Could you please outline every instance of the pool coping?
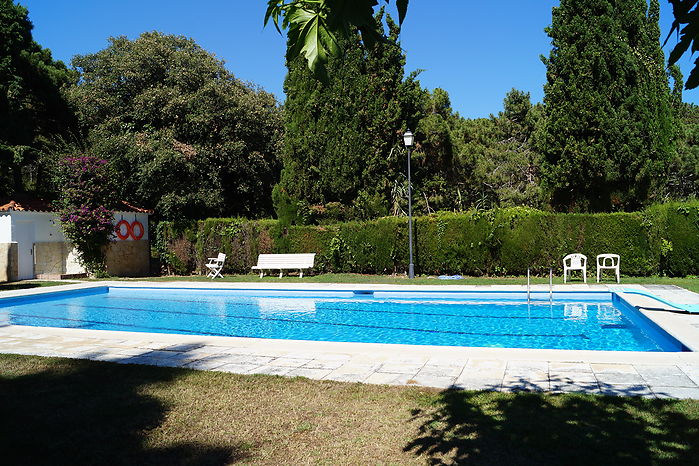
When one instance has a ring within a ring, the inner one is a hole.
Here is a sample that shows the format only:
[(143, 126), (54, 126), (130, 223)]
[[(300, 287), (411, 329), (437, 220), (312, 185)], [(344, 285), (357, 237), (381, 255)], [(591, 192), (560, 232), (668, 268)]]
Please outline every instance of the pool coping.
[[(643, 298), (621, 292), (616, 289), (644, 288), (640, 285), (626, 285), (622, 286), (601, 284), (553, 285), (552, 292), (615, 292), (630, 305), (637, 308), (643, 315), (688, 348), (690, 352), (650, 352), (552, 349), (473, 347), (346, 342), (326, 342), (311, 340), (295, 340), (174, 334), (139, 332), (79, 329), (68, 329), (56, 327), (12, 326), (17, 327), (40, 328), (50, 334), (64, 334), (60, 331), (73, 332), (99, 332), (95, 336), (105, 333), (147, 335), (152, 339), (161, 340), (155, 336), (169, 336), (164, 340), (169, 341), (193, 337), (202, 341), (213, 341), (220, 343), (220, 339), (267, 344), (282, 347), (287, 343), (292, 350), (322, 343), (360, 353), (369, 353), (386, 348), (402, 352), (421, 353), (442, 353), (446, 347), (450, 353), (465, 351), (496, 357), (503, 355), (513, 356), (521, 353), (526, 355), (526, 359), (537, 358), (553, 358), (557, 360), (569, 360), (585, 355), (587, 360), (610, 361), (610, 355), (616, 355), (618, 360), (666, 360), (666, 358), (651, 355), (683, 355), (682, 360), (699, 361), (699, 330), (688, 326), (677, 319), (677, 314), (646, 309), (638, 305)], [(107, 281), (85, 282), (22, 290), (14, 290), (0, 293), (0, 299), (39, 295), (107, 287), (134, 288), (159, 288), (239, 290), (330, 291), (404, 291), (418, 292), (422, 291), (483, 292), (527, 292), (527, 285), (451, 285), (445, 290), (445, 285), (395, 285), (373, 284), (295, 283), (217, 282), (187, 282)], [(548, 293), (549, 285), (531, 285), (531, 291), (537, 293)], [(55, 333), (51, 329), (60, 330)]]
[[(469, 364), (465, 361), (505, 361), (505, 367), (518, 364), (549, 365), (561, 364), (610, 365), (617, 367), (697, 367), (697, 386), (681, 388), (691, 390), (691, 397), (699, 397), (699, 328), (687, 324), (687, 316), (654, 310), (640, 309), (643, 314), (694, 352), (646, 352), (468, 347), (336, 342), (209, 336), (22, 326), (0, 326), (0, 353), (8, 350), (2, 343), (3, 338), (23, 340), (88, 339), (109, 350), (109, 342), (149, 342), (151, 347), (187, 346), (191, 347), (220, 348), (251, 354), (273, 354), (280, 359), (293, 360), (295, 355), (304, 355), (304, 360), (321, 360), (325, 357), (345, 357), (354, 362), (359, 361), (379, 369), (362, 380), (366, 383), (391, 383), (408, 384), (411, 380), (404, 377), (391, 378), (379, 368), (391, 361), (410, 366), (410, 361), (447, 361), (449, 365)], [(449, 285), (448, 289), (439, 285), (389, 285), (293, 283), (189, 282), (101, 281), (1, 292), (0, 299), (32, 295), (97, 288), (108, 286), (127, 288), (252, 289), (265, 290), (340, 290), (347, 291), (362, 290), (385, 291), (526, 291), (526, 285)], [(614, 285), (554, 285), (553, 292), (616, 291)], [(91, 359), (105, 358), (100, 352), (83, 351), (82, 355)], [(50, 348), (45, 351), (27, 350), (28, 354), (54, 355)], [(533, 285), (531, 291), (548, 292), (548, 285)], [(618, 293), (633, 306), (635, 298)], [(425, 386), (439, 386), (441, 382), (434, 379)], [(313, 374), (310, 369), (295, 375)], [(644, 288), (640, 285), (624, 285), (624, 289), (634, 286)], [(133, 344), (133, 351), (144, 347)], [(699, 316), (693, 316), (698, 324)]]

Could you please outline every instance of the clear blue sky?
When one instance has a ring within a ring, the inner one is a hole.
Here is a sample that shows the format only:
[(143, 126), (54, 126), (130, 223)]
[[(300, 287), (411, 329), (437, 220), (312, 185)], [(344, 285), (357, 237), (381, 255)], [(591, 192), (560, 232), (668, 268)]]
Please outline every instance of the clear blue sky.
[[(502, 0), (491, 2), (472, 0), (412, 0), (402, 32), (402, 45), (407, 55), (406, 72), (423, 68), (420, 80), (425, 88), (441, 87), (449, 92), (454, 109), (467, 117), (483, 117), (501, 110), (504, 94), (513, 87), (530, 92), (534, 102), (542, 100), (545, 69), (538, 56), (549, 54), (550, 42), (543, 30), (551, 22), (551, 9), (559, 1), (547, 0)], [(68, 62), (74, 55), (92, 53), (106, 47), (108, 37), (122, 35), (135, 39), (141, 32), (154, 30), (191, 37), (207, 50), (226, 62), (226, 66), (240, 79), (253, 82), (283, 99), (285, 39), (272, 27), (262, 28), (266, 0), (252, 0), (19, 0), (28, 9), (33, 23), (35, 40), (52, 51), (55, 58)], [(673, 18), (668, 1), (661, 0), (661, 25), (664, 39)], [(684, 101), (699, 103), (699, 90), (685, 92)], [(689, 73), (691, 61), (687, 57), (680, 63), (685, 76)], [(666, 49), (666, 55), (674, 42), (672, 38)]]

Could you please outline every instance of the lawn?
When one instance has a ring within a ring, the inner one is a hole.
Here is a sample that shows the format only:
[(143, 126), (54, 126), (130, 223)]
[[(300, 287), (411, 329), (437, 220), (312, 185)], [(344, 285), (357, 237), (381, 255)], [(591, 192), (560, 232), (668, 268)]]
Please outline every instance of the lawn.
[(50, 286), (63, 285), (67, 282), (48, 281), (44, 281), (26, 280), (27, 281), (0, 282), (0, 291), (7, 291), (27, 289)]
[[(244, 275), (227, 275), (222, 279), (216, 279), (216, 281), (233, 282), (286, 283), (339, 283), (362, 284), (398, 284), (405, 285), (409, 284), (422, 285), (521, 285), (527, 282), (526, 276), (522, 277), (466, 277), (461, 280), (441, 280), (436, 277), (419, 276), (412, 280), (400, 275), (325, 274), (305, 276), (301, 279), (297, 276), (285, 276), (279, 280), (278, 275), (266, 276), (261, 279), (255, 274), (248, 274)], [(699, 278), (641, 277), (622, 277), (621, 284), (662, 284), (679, 286), (699, 293)], [(212, 281), (204, 276), (190, 275), (192, 276), (170, 276), (147, 278), (147, 280), (160, 281)], [(549, 277), (531, 277), (531, 284), (549, 284)], [(563, 278), (554, 276), (553, 284), (563, 284)], [(614, 280), (609, 277), (600, 283), (615, 284)], [(588, 284), (596, 283), (593, 277), (588, 277)], [(580, 279), (568, 283), (583, 283)]]
[[(412, 280), (402, 275), (375, 275), (353, 274), (349, 273), (339, 274), (327, 273), (329, 274), (309, 275), (302, 277), (285, 275), (281, 280), (275, 275), (259, 278), (258, 274), (232, 275), (227, 275), (222, 279), (216, 279), (215, 282), (289, 283), (343, 283), (352, 284), (447, 285), (526, 285), (526, 276), (492, 277), (466, 277), (460, 280), (441, 280), (433, 276), (419, 276)], [(622, 277), (621, 284), (652, 284), (675, 285), (699, 293), (699, 278), (688, 277), (684, 278), (660, 277)], [(66, 284), (66, 282), (36, 281), (20, 281), (18, 282), (0, 283), (0, 291), (4, 291)], [(200, 275), (190, 275), (186, 276), (172, 276), (133, 278), (126, 278), (112, 277), (111, 280), (179, 281), (212, 281), (208, 278)], [(531, 277), (531, 284), (549, 284), (549, 277)], [(563, 278), (554, 276), (553, 284), (563, 284)], [(615, 280), (608, 278), (600, 283), (614, 284)], [(588, 284), (596, 283), (593, 278), (588, 278)], [(583, 283), (580, 279), (568, 283)]]
[(429, 464), (658, 464), (695, 464), (699, 454), (699, 401), (655, 400), (587, 395), (515, 394), (488, 392), (444, 391), (413, 387), (389, 387), (258, 375), (250, 376), (182, 369), (0, 354), (0, 381), (3, 395), (1, 433), (4, 464), (224, 464), (234, 462), (262, 464)]

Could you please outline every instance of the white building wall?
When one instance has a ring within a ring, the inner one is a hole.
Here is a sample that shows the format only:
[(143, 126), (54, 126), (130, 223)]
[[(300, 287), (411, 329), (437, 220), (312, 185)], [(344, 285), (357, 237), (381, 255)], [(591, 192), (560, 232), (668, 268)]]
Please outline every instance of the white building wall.
[(9, 212), (7, 213), (0, 213), (0, 243), (10, 243), (12, 240), (12, 218)]
[[(115, 225), (123, 219), (131, 225), (135, 220), (139, 222), (143, 225), (144, 231), (143, 237), (140, 240), (149, 240), (148, 214), (143, 213), (125, 212), (115, 212), (114, 217), (114, 223)], [(117, 241), (122, 241), (121, 239), (114, 234), (112, 240)], [(134, 239), (130, 236), (123, 241), (133, 241)]]
[[(53, 273), (76, 274), (85, 272), (78, 262), (75, 249), (70, 250), (66, 247), (44, 243), (66, 243), (57, 214), (49, 212), (37, 212), (11, 211), (0, 213), (0, 243), (10, 243), (27, 242), (34, 243), (39, 256), (34, 259), (35, 273), (50, 273), (42, 269), (47, 269)], [(148, 214), (128, 212), (114, 212), (114, 225), (122, 219), (131, 224), (136, 221), (140, 222), (143, 227), (143, 236), (139, 239), (145, 243), (133, 244), (138, 247), (139, 254), (124, 255), (119, 266), (128, 270), (130, 262), (136, 260), (140, 276), (148, 273), (149, 261), (148, 245), (149, 235)], [(15, 227), (18, 222), (32, 222), (34, 231), (34, 237), (23, 239), (17, 237), (21, 229)], [(116, 248), (112, 253), (120, 256), (134, 248)], [(113, 234), (111, 240), (116, 243), (136, 240), (130, 236), (123, 241)]]
[(55, 213), (43, 212), (12, 211), (11, 215), (13, 227), (12, 236), (12, 241), (18, 241), (14, 229), (14, 225), (19, 221), (32, 221), (34, 224), (34, 242), (65, 242), (58, 217)]
[[(17, 240), (13, 231), (13, 225), (18, 221), (31, 221), (34, 223), (35, 235), (34, 242), (65, 242), (65, 238), (62, 231), (60, 222), (56, 213), (44, 212), (35, 212), (13, 211), (0, 214), (0, 243), (9, 243)], [(148, 214), (143, 213), (123, 212), (115, 212), (114, 217), (114, 224), (123, 219), (130, 223), (138, 221), (143, 225), (144, 233), (141, 240), (149, 240)], [(124, 241), (133, 241), (134, 239), (130, 236)], [(112, 240), (119, 240), (114, 234)]]
[(65, 260), (65, 274), (82, 274), (86, 272), (85, 268), (81, 266), (78, 260), (77, 255), (77, 251), (74, 247), (68, 254)]

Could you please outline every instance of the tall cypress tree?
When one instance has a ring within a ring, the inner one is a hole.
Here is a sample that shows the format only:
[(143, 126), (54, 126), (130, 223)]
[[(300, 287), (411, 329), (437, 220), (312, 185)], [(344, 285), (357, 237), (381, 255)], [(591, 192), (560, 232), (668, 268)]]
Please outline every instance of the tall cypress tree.
[(662, 183), (662, 176), (673, 149), (672, 115), (668, 82), (664, 69), (664, 59), (659, 40), (660, 32), (658, 25), (659, 7), (657, 0), (651, 0), (650, 5), (644, 0), (561, 0), (560, 6), (553, 9), (552, 25), (546, 30), (552, 41), (552, 50), (549, 57), (543, 59), (547, 69), (544, 104), (547, 117), (538, 138), (539, 149), (544, 157), (542, 172), (544, 182), (550, 193), (552, 206), (560, 210), (587, 210), (598, 211), (636, 208), (654, 198)]
[[(287, 64), (289, 70), (285, 83), (285, 128), (282, 177), (279, 187), (293, 198), (316, 204), (340, 202), (346, 205), (360, 203), (384, 206), (386, 210), (393, 180), (404, 171), (404, 159), (390, 152), (400, 147), (402, 131), (409, 125), (414, 125), (421, 103), (421, 91), (417, 82), (411, 78), (404, 80), (404, 55), (399, 47), (389, 44), (377, 44), (368, 50), (360, 45), (358, 33), (352, 40), (341, 44), (346, 52), (339, 58), (330, 60), (327, 66), (330, 79), (326, 85), (315, 78), (301, 57)], [(399, 29), (391, 19), (387, 18), (391, 39), (396, 41)]]

